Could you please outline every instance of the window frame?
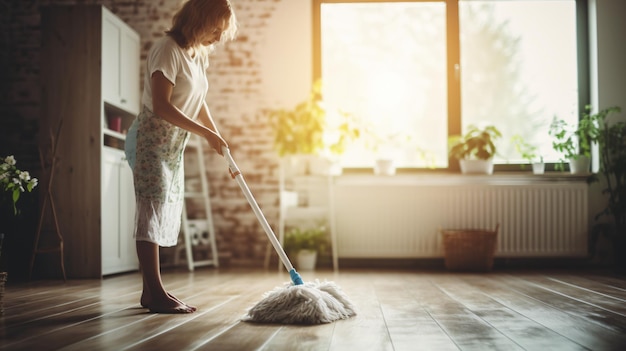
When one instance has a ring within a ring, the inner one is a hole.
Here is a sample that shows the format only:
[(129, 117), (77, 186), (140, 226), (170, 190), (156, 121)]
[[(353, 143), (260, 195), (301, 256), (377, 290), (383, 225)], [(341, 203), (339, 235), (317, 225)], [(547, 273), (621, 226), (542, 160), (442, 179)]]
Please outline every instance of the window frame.
[[(446, 35), (447, 41), (446, 45), (447, 51), (446, 66), (448, 91), (447, 100), (448, 117), (447, 124), (448, 136), (462, 134), (461, 87), (460, 75), (455, 73), (456, 67), (460, 67), (460, 33), (459, 2), (473, 0), (312, 0), (312, 60), (313, 64), (312, 71), (312, 80), (315, 81), (321, 78), (321, 5), (327, 3), (382, 3), (405, 2), (443, 2), (446, 6)], [(590, 84), (588, 22), (588, 0), (574, 0), (576, 8), (576, 29), (578, 85), (578, 103), (579, 119), (581, 114), (590, 103)], [(398, 173), (425, 172), (438, 172), (445, 171), (458, 173), (460, 170), (459, 163), (449, 158), (447, 168), (428, 169), (424, 168), (399, 168)], [(522, 164), (496, 164), (493, 171), (520, 171)], [(546, 171), (554, 171), (556, 163), (546, 163)], [(359, 172), (370, 171), (370, 168), (349, 168), (350, 171)], [(494, 1), (507, 1), (505, 0), (490, 0)]]

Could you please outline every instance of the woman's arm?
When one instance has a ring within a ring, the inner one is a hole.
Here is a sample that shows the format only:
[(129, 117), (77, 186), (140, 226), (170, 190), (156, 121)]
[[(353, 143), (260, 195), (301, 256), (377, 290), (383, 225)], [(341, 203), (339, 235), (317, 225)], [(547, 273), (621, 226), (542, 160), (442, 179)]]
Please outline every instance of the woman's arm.
[[(173, 89), (173, 85), (159, 70), (152, 74), (151, 80), (152, 96), (154, 113), (160, 117), (176, 126), (203, 137), (209, 142), (210, 146), (222, 155), (221, 147), (229, 145), (223, 140), (219, 134), (203, 125), (189, 118), (184, 114), (175, 106), (171, 102), (171, 97)], [(202, 117), (204, 106), (199, 113)], [(216, 126), (212, 125), (213, 129)]]
[(213, 131), (217, 134), (221, 136), (221, 135), (215, 124), (210, 111), (205, 101), (203, 103), (199, 113), (198, 118), (200, 120), (202, 124)]

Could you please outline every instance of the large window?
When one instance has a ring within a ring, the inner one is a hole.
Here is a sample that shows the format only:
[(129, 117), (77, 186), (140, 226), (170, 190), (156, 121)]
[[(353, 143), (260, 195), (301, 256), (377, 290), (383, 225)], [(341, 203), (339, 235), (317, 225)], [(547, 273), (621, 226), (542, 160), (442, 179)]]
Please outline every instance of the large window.
[(362, 139), (343, 156), (344, 167), (371, 167), (375, 158), (381, 156), (392, 156), (398, 166), (408, 168), (448, 168), (447, 146), (448, 136), (461, 133), (470, 124), (495, 125), (503, 134), (495, 164), (523, 163), (510, 141), (514, 134), (537, 146), (547, 162), (556, 161), (559, 156), (552, 150), (548, 127), (554, 116), (573, 122), (577, 119), (581, 103), (588, 98), (579, 96), (577, 22), (577, 5), (575, 0), (451, 0), (429, 1), (359, 1), (315, 0), (316, 48), (315, 75), (322, 78), (324, 98), (327, 104), (351, 113), (360, 119), (368, 130)]

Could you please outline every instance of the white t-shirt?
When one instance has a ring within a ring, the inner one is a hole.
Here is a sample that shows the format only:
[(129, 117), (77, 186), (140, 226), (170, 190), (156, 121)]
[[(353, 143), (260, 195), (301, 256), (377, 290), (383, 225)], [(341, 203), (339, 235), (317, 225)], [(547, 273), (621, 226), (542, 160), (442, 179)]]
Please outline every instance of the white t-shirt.
[(142, 99), (142, 103), (153, 112), (153, 107), (151, 85), (151, 78), (153, 73), (160, 70), (168, 80), (174, 84), (171, 100), (174, 106), (178, 108), (189, 118), (196, 119), (207, 93), (208, 87), (208, 82), (206, 76), (206, 70), (208, 67), (208, 58), (198, 55), (193, 58), (175, 42), (176, 41), (167, 35), (156, 41), (150, 50), (147, 58)]

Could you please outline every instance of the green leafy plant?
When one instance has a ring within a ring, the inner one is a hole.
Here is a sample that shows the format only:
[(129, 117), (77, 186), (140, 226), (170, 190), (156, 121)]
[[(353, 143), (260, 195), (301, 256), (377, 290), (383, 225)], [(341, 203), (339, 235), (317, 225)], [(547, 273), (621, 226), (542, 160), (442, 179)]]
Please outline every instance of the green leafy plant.
[(285, 233), (285, 242), (284, 244), (285, 250), (293, 253), (297, 253), (302, 250), (310, 250), (319, 252), (323, 252), (328, 245), (328, 232), (326, 226), (322, 225), (306, 228), (293, 227)]
[(538, 162), (543, 162), (543, 158), (538, 152), (537, 147), (527, 142), (521, 135), (517, 134), (511, 138), (511, 141), (514, 145), (516, 152), (525, 160), (529, 163)]
[(15, 156), (5, 156), (1, 165), (0, 166), (0, 188), (2, 191), (2, 205), (4, 206), (8, 202), (12, 208), (14, 216), (18, 214), (17, 203), (22, 192), (31, 192), (35, 188), (38, 183), (38, 179), (31, 177), (28, 171), (17, 170)]
[(500, 131), (494, 126), (492, 124), (481, 129), (475, 125), (470, 125), (465, 135), (451, 136), (448, 141), (449, 143), (449, 156), (458, 160), (465, 159), (471, 159), (488, 160), (495, 156), (497, 149), (495, 143), (502, 135)]
[(280, 156), (304, 154), (311, 155), (318, 155), (324, 152), (338, 155), (344, 153), (348, 144), (360, 137), (360, 129), (356, 120), (352, 115), (341, 111), (331, 111), (333, 120), (329, 120), (329, 115), (322, 97), (322, 84), (320, 79), (314, 83), (308, 98), (291, 109), (271, 109), (266, 111), (274, 131), (274, 147)]
[[(621, 108), (616, 106), (601, 110), (595, 114), (589, 114), (588, 119), (597, 125), (598, 132), (597, 141), (599, 146), (600, 166), (600, 171), (603, 176), (606, 183), (606, 187), (602, 192), (608, 195), (608, 200), (606, 208), (596, 216), (596, 219), (604, 215), (613, 217), (618, 232), (626, 234), (626, 122), (618, 122), (609, 124), (606, 120), (609, 115), (620, 112)], [(597, 175), (590, 177), (590, 181), (599, 181)]]
[(568, 160), (580, 158), (582, 156), (591, 157), (591, 147), (593, 143), (598, 141), (600, 133), (598, 122), (598, 116), (591, 114), (591, 106), (587, 105), (582, 116), (576, 125), (569, 124), (565, 121), (555, 116), (550, 126), (549, 133), (554, 139), (552, 143), (553, 149), (561, 154), (560, 167), (562, 169), (562, 164)]
[(394, 152), (412, 152), (420, 159), (425, 161), (427, 167), (434, 169), (436, 166), (436, 157), (433, 152), (424, 148), (420, 147), (413, 136), (405, 132), (400, 131), (396, 132), (382, 132), (376, 128), (369, 126), (364, 128), (361, 136), (364, 140), (364, 146), (371, 151), (378, 159), (393, 158)]

